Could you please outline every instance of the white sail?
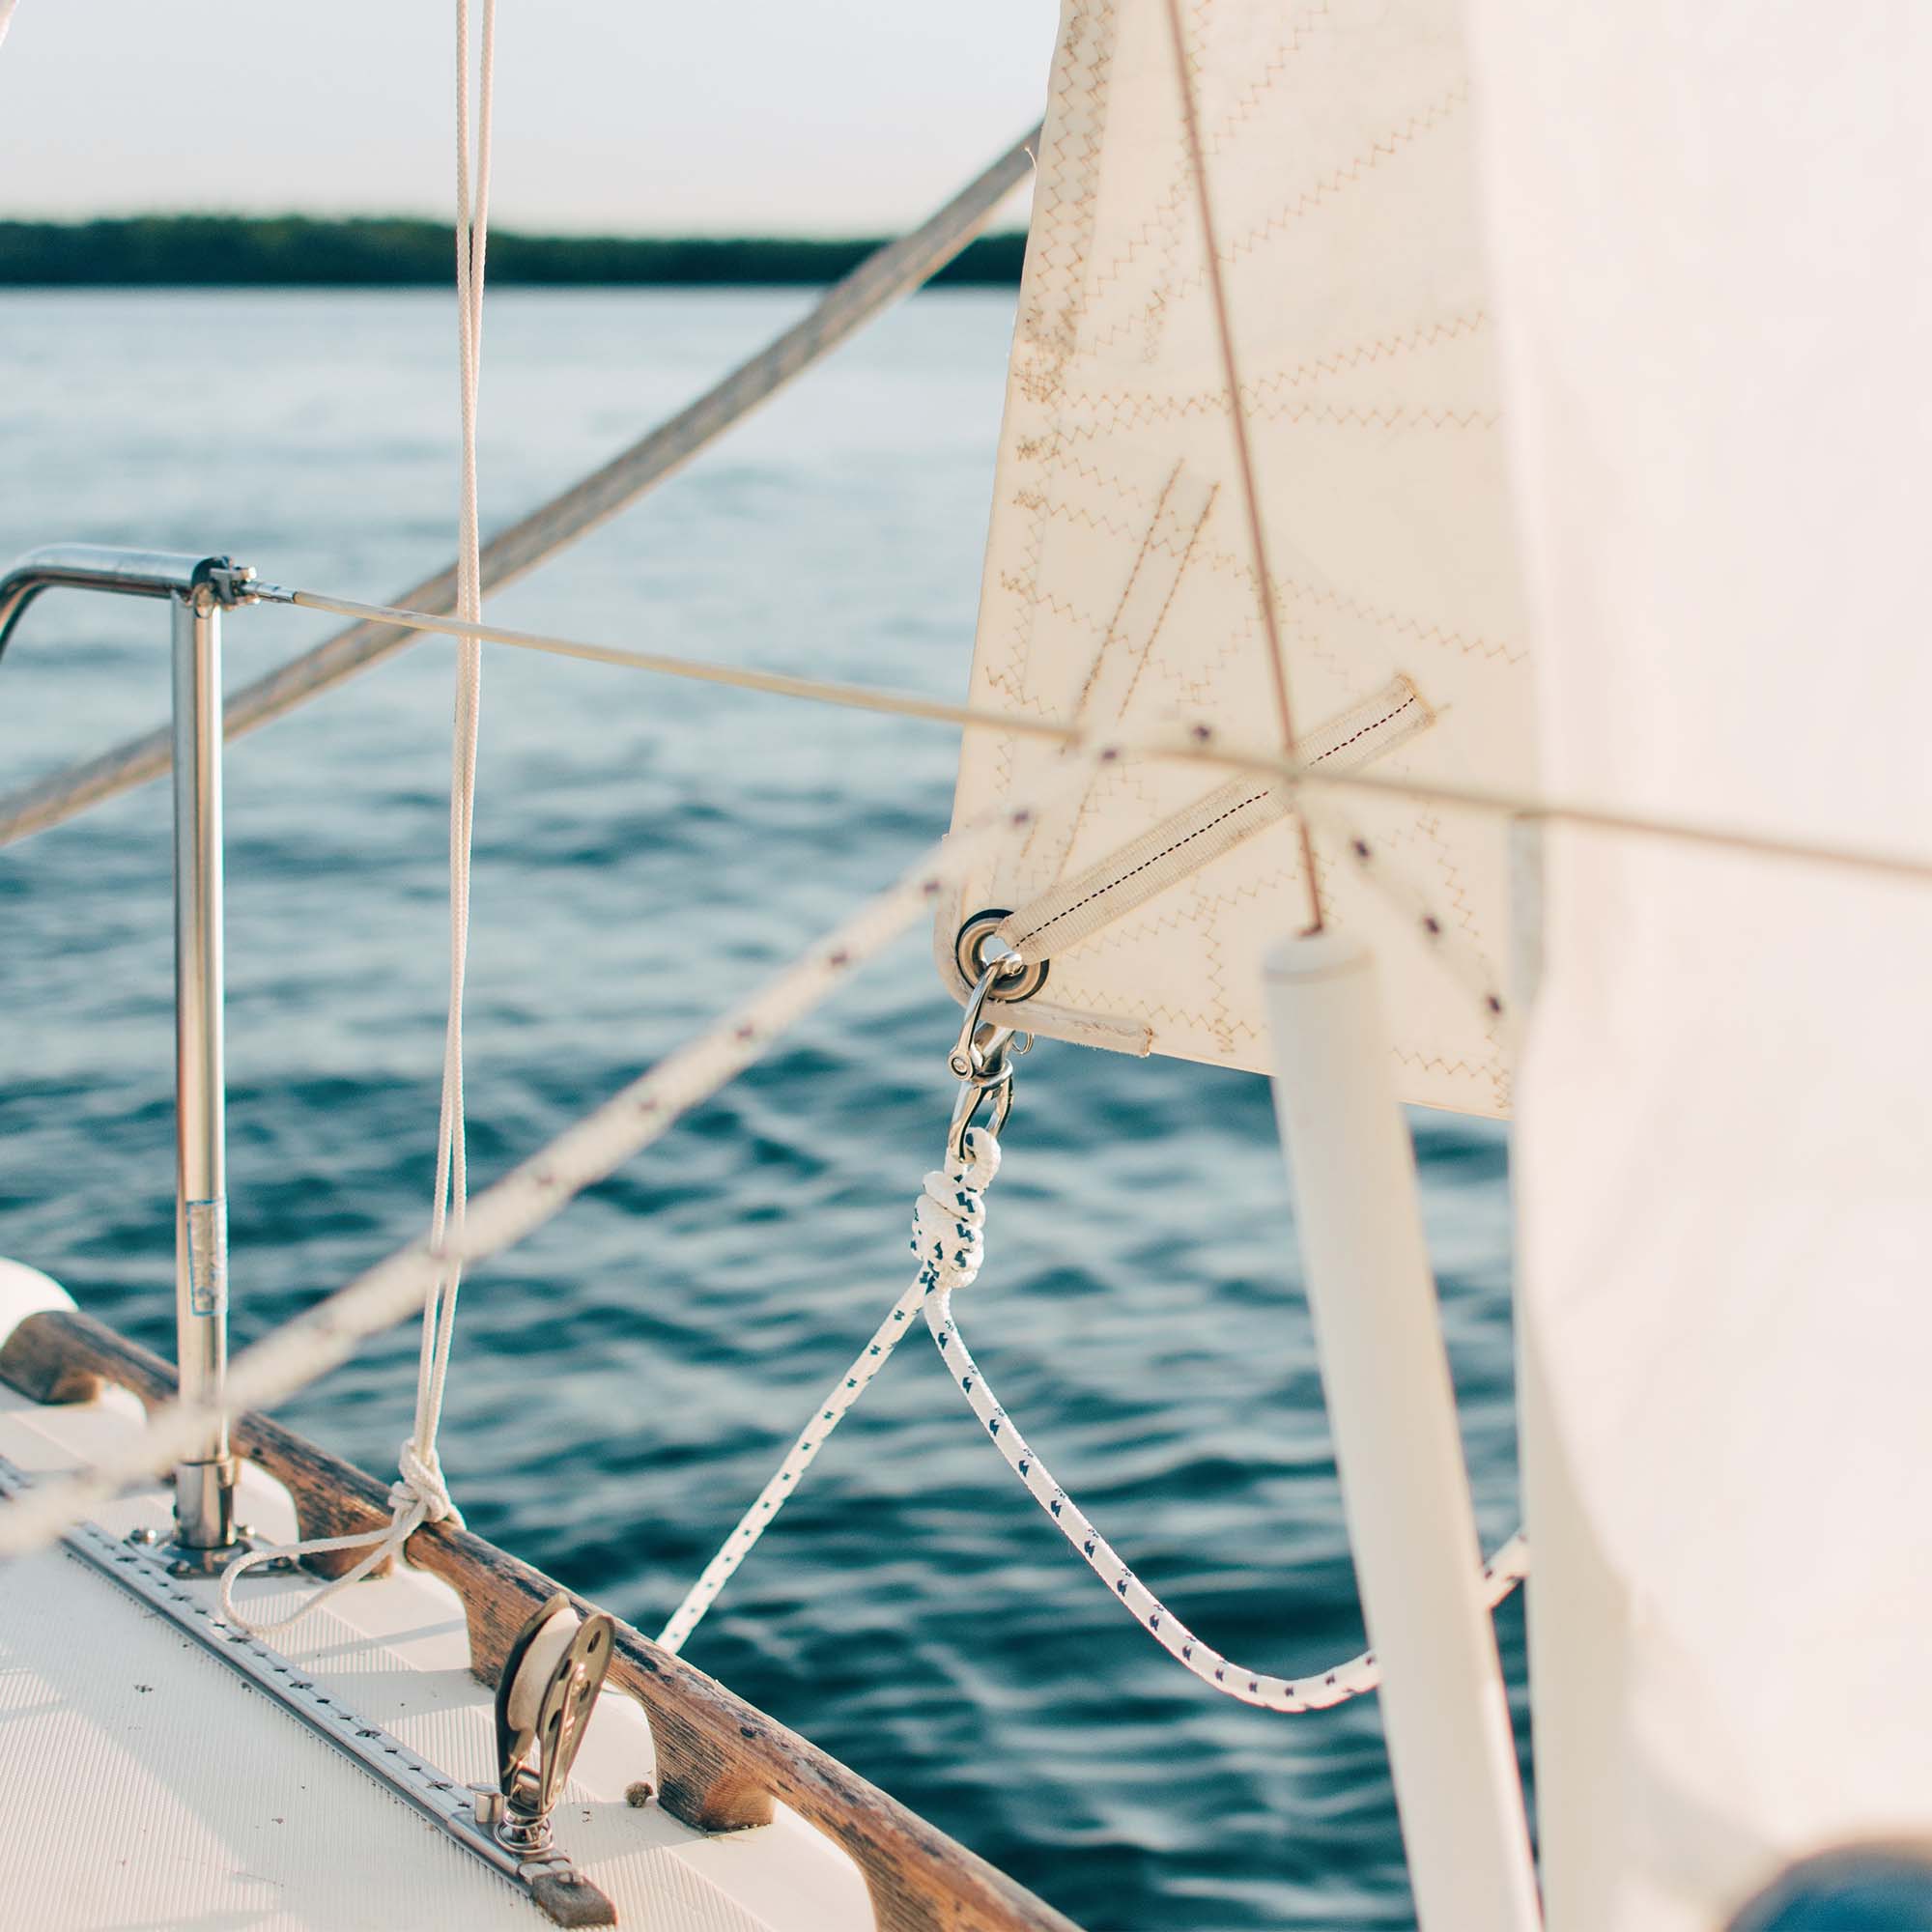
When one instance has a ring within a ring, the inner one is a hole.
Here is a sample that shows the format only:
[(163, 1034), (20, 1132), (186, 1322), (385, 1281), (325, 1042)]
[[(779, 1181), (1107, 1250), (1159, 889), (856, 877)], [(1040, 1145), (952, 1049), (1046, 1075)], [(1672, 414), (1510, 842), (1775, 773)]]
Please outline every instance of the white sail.
[[(1213, 0), (1185, 8), (1196, 99), (1302, 754), (1396, 773), (1528, 781), (1529, 675), (1507, 522), (1490, 300), (1477, 246), (1471, 121), (1460, 13), (1453, 0), (1344, 0), (1326, 7)], [(1164, 0), (1065, 0), (1009, 379), (972, 682), (973, 700), (1122, 736), (1201, 719), (1247, 746), (1276, 741), (1276, 715)], [(957, 989), (954, 935), (977, 911), (1023, 909), (1064, 942), (1025, 1023), (1053, 1037), (1258, 1069), (1267, 1063), (1259, 966), (1262, 947), (1307, 919), (1296, 837), (1283, 801), (1193, 766), (1129, 759), (994, 850), (939, 916), (941, 970)], [(1365, 876), (1332, 830), (1317, 841), (1331, 918), (1374, 941), (1385, 973), (1405, 1098), (1493, 1114), (1509, 1105), (1502, 1019), (1468, 984), (1499, 985), (1508, 930), (1501, 845), (1492, 825), (1435, 809), (1350, 799), (1345, 810), (1376, 855)], [(972, 733), (963, 750), (954, 821), (1048, 790), (1057, 751), (1036, 739)], [(1457, 953), (1461, 979), (1431, 953)]]
[[(1932, 1333), (1932, 898), (1922, 887), (1575, 831), (1550, 837), (1546, 980), (1533, 1020), (1519, 1112), (1523, 1375), (1538, 1792), (1549, 1922), (1571, 1932), (1705, 1932), (1788, 1858), (1830, 1843), (1932, 1825), (1932, 1673), (1926, 1672)], [(1905, 1), (1816, 9), (1552, 8), (1527, 0), (1477, 0), (1478, 91), (1539, 660), (1545, 777), (1556, 794), (1872, 847), (1932, 844), (1932, 657), (1923, 640), (1924, 507), (1932, 497), (1932, 150), (1924, 131), (1932, 18)]]

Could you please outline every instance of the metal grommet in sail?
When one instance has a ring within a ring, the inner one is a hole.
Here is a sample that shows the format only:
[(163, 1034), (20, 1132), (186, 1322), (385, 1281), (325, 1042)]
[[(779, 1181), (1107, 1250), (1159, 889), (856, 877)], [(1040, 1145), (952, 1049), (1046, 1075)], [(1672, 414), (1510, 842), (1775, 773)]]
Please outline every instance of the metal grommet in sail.
[[(954, 960), (964, 987), (969, 991), (979, 984), (995, 955), (991, 940), (1001, 923), (1010, 916), (1010, 909), (987, 908), (973, 915), (960, 927), (954, 942)], [(1050, 961), (1032, 961), (1016, 975), (995, 980), (987, 995), (990, 1002), (1002, 1005), (1015, 1004), (1031, 998), (1042, 988), (1048, 978)]]

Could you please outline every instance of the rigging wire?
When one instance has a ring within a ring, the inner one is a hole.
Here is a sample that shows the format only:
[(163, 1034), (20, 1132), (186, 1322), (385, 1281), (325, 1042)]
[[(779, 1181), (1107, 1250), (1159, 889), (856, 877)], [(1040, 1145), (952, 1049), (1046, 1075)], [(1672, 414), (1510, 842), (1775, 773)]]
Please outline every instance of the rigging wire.
[(1226, 742), (1206, 722), (1183, 724), (1172, 734), (1097, 739), (1076, 726), (1023, 713), (954, 703), (885, 687), (860, 686), (475, 623), (424, 611), (367, 604), (316, 592), (258, 586), (264, 599), (516, 648), (880, 715), (1035, 738), (1107, 759), (1137, 755), (1256, 774), (1289, 784), (1408, 799), (1473, 810), (1496, 816), (1687, 844), (1922, 884), (1932, 883), (1932, 856), (1842, 844), (1441, 779), (1397, 775), (1363, 769), (1325, 769), (1264, 748)]

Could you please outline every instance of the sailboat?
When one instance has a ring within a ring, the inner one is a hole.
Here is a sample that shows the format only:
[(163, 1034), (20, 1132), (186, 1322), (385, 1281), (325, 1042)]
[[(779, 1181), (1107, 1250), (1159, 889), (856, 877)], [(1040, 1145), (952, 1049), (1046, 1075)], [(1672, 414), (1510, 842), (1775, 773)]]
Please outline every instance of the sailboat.
[[(1928, 1450), (1920, 1360), (1932, 1070), (1912, 998), (1932, 964), (1924, 662), (1914, 638), (1932, 162), (1917, 125), (1928, 30), (1903, 6), (1670, 17), (1489, 0), (1064, 0), (1042, 126), (671, 422), (486, 544), (469, 480), (453, 569), (384, 603), (275, 582), (272, 559), (49, 543), (0, 576), (0, 653), (28, 649), (43, 594), (142, 600), (170, 613), (172, 724), (0, 801), (0, 839), (18, 839), (167, 772), (175, 789), (178, 1357), (169, 1365), (91, 1318), (25, 1261), (0, 1268), (0, 1639), (10, 1662), (8, 1898), (21, 1924), (466, 1925), (1055, 1928), (1060, 1913), (683, 1660), (681, 1648), (876, 1378), (926, 1335), (1011, 1496), (1206, 1697), (1317, 1729), (1338, 1702), (1378, 1697), (1420, 1927), (1437, 1932), (1757, 1932), (1932, 1923), (1921, 1631), (1932, 1566), (1911, 1489)], [(435, 1456), (458, 1282), (665, 1134), (896, 934), (924, 920), (959, 1031), (932, 1044), (956, 1085), (915, 1207), (911, 1278), (654, 1638), (468, 1530)], [(479, 652), (526, 649), (957, 725), (961, 748), (951, 835), (740, 1006), (466, 1200), (461, 1127), (461, 976)], [(1049, 1468), (971, 1351), (975, 1276), (998, 1264), (999, 1173), (1028, 1158), (1009, 1117), (1053, 1070), (1033, 1040), (1204, 1062), (1272, 1081), (1370, 1651), (1291, 1679), (1188, 1627)], [(464, 648), (452, 783), (453, 993), (432, 1230), (230, 1359), (222, 1049), (222, 745), (438, 632)], [(974, 651), (957, 703), (487, 624), (482, 599), (618, 511), (952, 256), (1028, 177), (1035, 184)], [(1523, 1536), (1480, 1549), (1403, 1105), (1513, 1121)], [(417, 1422), (392, 1482), (353, 1467), (264, 1413), (412, 1313), (424, 1322)], [(222, 701), (223, 636), (283, 605), (340, 614), (350, 628)], [(471, 455), (487, 220), (487, 94), (457, 207), (466, 445)], [(1530, 1606), (1535, 1854), (1490, 1613), (1520, 1583)]]

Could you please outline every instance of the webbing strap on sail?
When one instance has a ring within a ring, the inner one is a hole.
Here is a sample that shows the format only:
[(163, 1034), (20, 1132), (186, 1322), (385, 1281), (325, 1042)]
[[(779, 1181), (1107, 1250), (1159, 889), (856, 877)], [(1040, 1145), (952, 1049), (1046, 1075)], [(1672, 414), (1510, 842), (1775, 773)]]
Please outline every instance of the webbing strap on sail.
[[(1244, 775), (1203, 795), (1068, 879), (1063, 880), (1007, 917), (996, 929), (998, 938), (1032, 962), (1046, 961), (1144, 904), (1267, 827), (1281, 821), (1294, 807), (1293, 787)], [(1342, 771), (1363, 767), (1429, 728), (1435, 715), (1407, 677), (1399, 674), (1389, 685), (1299, 740), (1298, 751), (1306, 763)]]

